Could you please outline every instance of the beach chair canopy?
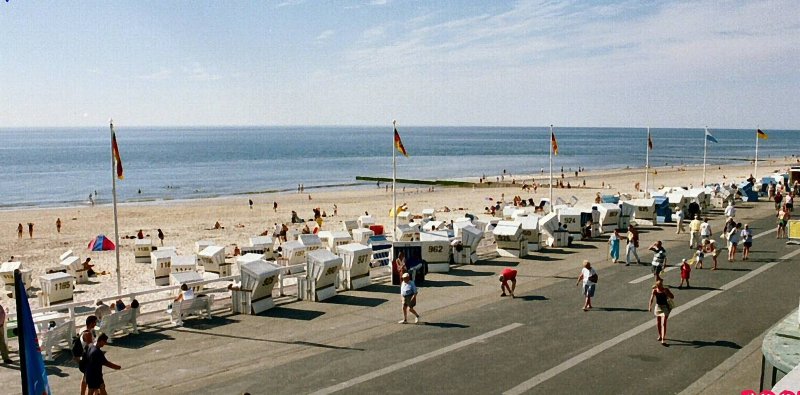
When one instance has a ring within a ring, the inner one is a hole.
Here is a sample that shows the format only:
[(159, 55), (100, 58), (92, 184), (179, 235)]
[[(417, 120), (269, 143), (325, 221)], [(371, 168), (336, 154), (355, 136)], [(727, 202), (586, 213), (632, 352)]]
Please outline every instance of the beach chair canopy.
[(107, 251), (114, 250), (116, 245), (107, 238), (103, 235), (98, 235), (88, 244), (88, 249), (92, 251)]

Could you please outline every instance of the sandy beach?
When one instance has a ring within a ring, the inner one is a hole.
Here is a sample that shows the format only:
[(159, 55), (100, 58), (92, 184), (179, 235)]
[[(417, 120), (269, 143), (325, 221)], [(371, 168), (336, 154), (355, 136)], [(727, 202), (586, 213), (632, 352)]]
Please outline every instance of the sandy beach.
[[(292, 209), (302, 218), (313, 218), (312, 208), (318, 207), (327, 213), (322, 230), (342, 230), (342, 220), (353, 219), (367, 211), (389, 230), (392, 221), (388, 214), (392, 199), (391, 191), (386, 191), (382, 182), (381, 187), (335, 190), (311, 190), (309, 194), (288, 193), (238, 196), (223, 198), (119, 204), (120, 254), (124, 293), (139, 291), (155, 287), (150, 265), (133, 262), (133, 240), (122, 237), (133, 236), (140, 229), (157, 243), (156, 233), (159, 227), (165, 234), (164, 245), (177, 247), (179, 255), (192, 254), (196, 240), (209, 240), (227, 247), (228, 254), (233, 252), (233, 244), (247, 245), (249, 238), (269, 229), (271, 235), (275, 223), (289, 223)], [(96, 272), (106, 271), (113, 274), (97, 276), (91, 284), (78, 284), (75, 290), (75, 301), (88, 301), (116, 294), (114, 252), (89, 252), (86, 245), (96, 234), (104, 234), (113, 240), (113, 215), (111, 205), (14, 210), (0, 212), (0, 228), (5, 230), (0, 241), (3, 261), (13, 258), (33, 271), (33, 287), (38, 288), (38, 278), (49, 267), (57, 265), (59, 256), (67, 250), (72, 250), (83, 259), (91, 256)], [(521, 186), (533, 177), (541, 184), (548, 182), (546, 174), (505, 176), (505, 185), (486, 188), (436, 188), (431, 193), (426, 186), (399, 186), (398, 204), (407, 203), (412, 214), (419, 214), (424, 208), (436, 208), (438, 219), (447, 220), (463, 216), (467, 212), (486, 218), (484, 208), (504, 195), (507, 202), (516, 195), (536, 201), (549, 195), (547, 187), (540, 187), (536, 193), (522, 191)], [(590, 206), (596, 193), (609, 194), (634, 194), (634, 184), (644, 182), (644, 169), (620, 169), (582, 172), (576, 177), (565, 172), (564, 182), (574, 186), (586, 182), (586, 187), (554, 189), (554, 197), (569, 201), (573, 195), (578, 199), (578, 206)], [(657, 189), (663, 186), (700, 186), (702, 178), (702, 166), (656, 168), (650, 178), (650, 189)], [(752, 164), (721, 167), (709, 165), (707, 169), (707, 183), (741, 181), (752, 173)], [(763, 162), (759, 167), (760, 176), (788, 167), (783, 161)], [(30, 222), (35, 224), (33, 238), (29, 238), (26, 225)], [(20, 240), (16, 231), (18, 222), (26, 228)], [(62, 219), (63, 226), (60, 234), (56, 232), (56, 218)], [(220, 222), (224, 229), (212, 230), (215, 221)], [(248, 199), (254, 200), (254, 208), (249, 208)], [(273, 211), (273, 201), (278, 203), (277, 212)], [(338, 215), (334, 216), (334, 203), (338, 208)], [(38, 306), (36, 299), (31, 297), (32, 305)], [(442, 212), (443, 207), (449, 207), (451, 212)], [(511, 186), (509, 178), (514, 178), (515, 184)]]

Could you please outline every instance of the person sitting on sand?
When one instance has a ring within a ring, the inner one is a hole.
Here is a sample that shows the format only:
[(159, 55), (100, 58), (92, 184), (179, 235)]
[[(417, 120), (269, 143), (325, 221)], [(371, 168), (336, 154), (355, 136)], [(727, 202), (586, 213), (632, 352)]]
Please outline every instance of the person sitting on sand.
[(138, 230), (137, 235), (137, 239), (144, 239), (144, 235), (142, 230), (140, 230), (142, 229)]
[(223, 229), (223, 228), (220, 223), (219, 221), (216, 221), (214, 225), (214, 229), (216, 230)]
[(93, 269), (94, 265), (90, 264), (91, 258), (87, 257), (85, 261), (82, 264), (83, 270), (87, 271), (87, 276), (90, 277), (95, 277), (98, 275), (103, 275), (110, 274), (105, 271), (98, 273), (96, 273)]
[(303, 226), (302, 233), (303, 234), (311, 234), (311, 231), (308, 225), (307, 224)]

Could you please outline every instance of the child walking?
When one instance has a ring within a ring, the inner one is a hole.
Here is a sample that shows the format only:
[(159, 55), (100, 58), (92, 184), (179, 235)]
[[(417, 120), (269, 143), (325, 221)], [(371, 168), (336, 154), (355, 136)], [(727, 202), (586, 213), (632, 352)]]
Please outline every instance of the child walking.
[(690, 275), (691, 271), (691, 267), (685, 258), (684, 260), (683, 258), (682, 263), (680, 269), (681, 283), (680, 281), (679, 289), (683, 287), (685, 281), (687, 288), (691, 288), (689, 284)]

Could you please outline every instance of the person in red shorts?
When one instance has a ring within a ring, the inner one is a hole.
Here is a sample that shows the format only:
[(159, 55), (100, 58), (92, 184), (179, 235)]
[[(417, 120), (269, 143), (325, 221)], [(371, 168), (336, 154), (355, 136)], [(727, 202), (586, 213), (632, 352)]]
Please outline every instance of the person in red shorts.
[[(499, 296), (503, 297), (506, 296), (506, 290), (508, 293), (514, 299), (514, 292), (516, 284), (516, 279), (517, 271), (513, 269), (508, 268), (504, 268), (499, 277), (501, 284), (501, 288), (502, 294)], [(509, 287), (509, 280), (512, 283)]]

